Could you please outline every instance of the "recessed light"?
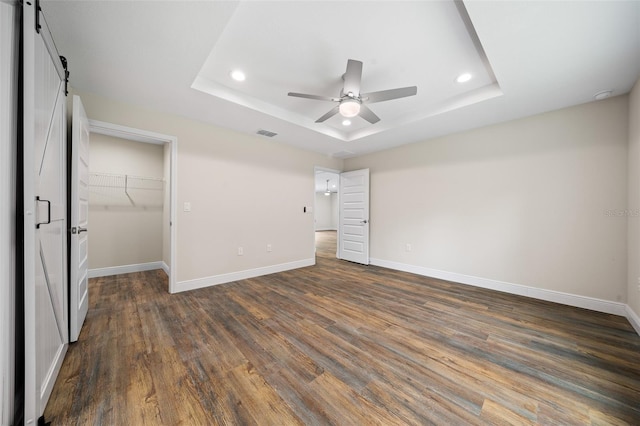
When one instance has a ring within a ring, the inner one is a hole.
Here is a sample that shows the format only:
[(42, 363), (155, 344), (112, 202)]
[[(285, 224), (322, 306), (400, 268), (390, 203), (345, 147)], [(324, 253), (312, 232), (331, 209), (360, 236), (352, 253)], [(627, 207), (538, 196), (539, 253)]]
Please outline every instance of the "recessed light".
[(463, 73), (458, 76), (455, 81), (458, 83), (464, 83), (470, 81), (472, 78), (472, 74), (468, 73)]
[(343, 120), (342, 123), (343, 126), (349, 126), (351, 125), (351, 121), (347, 119), (345, 120)]
[(604, 90), (595, 94), (594, 97), (595, 100), (602, 100), (607, 98), (611, 96), (612, 92), (612, 90)]
[(230, 74), (232, 78), (236, 81), (244, 81), (246, 78), (246, 76), (243, 71), (239, 70), (235, 70), (230, 73)]

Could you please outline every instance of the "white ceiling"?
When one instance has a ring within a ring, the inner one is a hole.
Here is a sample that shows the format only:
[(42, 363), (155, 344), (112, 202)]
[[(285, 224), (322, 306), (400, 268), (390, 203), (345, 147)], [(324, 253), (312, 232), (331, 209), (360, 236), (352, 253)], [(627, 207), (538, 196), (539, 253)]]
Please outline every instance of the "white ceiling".
[[(129, 103), (187, 117), (252, 134), (262, 129), (278, 133), (272, 140), (339, 157), (359, 155), (425, 139), (591, 101), (597, 91), (612, 90), (614, 96), (627, 93), (640, 74), (640, 2), (636, 1), (448, 1), (238, 1), (90, 1), (42, 1), (42, 6), (60, 54), (68, 57), (72, 87)], [(339, 115), (319, 124), (314, 121), (333, 107), (333, 103), (288, 97), (288, 91), (338, 97), (348, 58), (363, 61), (362, 92), (417, 85), (418, 95), (369, 106), (382, 120), (373, 125), (357, 117), (345, 128)], [(248, 77), (242, 84), (231, 79), (229, 72), (241, 68)], [(473, 79), (463, 85), (454, 81), (461, 72), (472, 72)]]

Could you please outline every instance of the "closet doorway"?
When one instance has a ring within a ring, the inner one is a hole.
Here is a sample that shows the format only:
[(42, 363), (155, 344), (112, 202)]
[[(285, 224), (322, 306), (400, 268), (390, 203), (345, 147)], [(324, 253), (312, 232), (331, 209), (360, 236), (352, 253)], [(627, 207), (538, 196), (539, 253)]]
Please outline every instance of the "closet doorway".
[(176, 279), (175, 262), (175, 170), (177, 146), (177, 138), (118, 125), (90, 120), (91, 141), (90, 148), (89, 205), (89, 225), (91, 232), (89, 243), (89, 278), (155, 269), (163, 269), (169, 277), (169, 292), (174, 293)]
[(340, 172), (335, 170), (327, 169), (316, 167), (315, 172), (315, 193), (314, 224), (316, 257), (324, 257), (337, 258), (337, 235), (339, 216), (339, 188)]

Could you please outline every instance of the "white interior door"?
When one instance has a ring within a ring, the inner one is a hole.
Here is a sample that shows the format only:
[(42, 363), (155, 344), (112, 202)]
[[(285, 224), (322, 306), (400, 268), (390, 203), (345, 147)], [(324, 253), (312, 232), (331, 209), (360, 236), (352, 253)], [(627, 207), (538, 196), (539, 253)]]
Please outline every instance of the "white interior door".
[(346, 260), (367, 265), (369, 264), (369, 168), (355, 171), (340, 173), (340, 180), (338, 250), (340, 259)]
[(68, 337), (67, 281), (66, 170), (66, 123), (65, 72), (41, 13), (37, 22), (35, 7), (31, 2), (25, 2), (23, 8), (23, 94), (24, 234), (25, 393), (25, 419), (27, 424), (34, 424), (43, 413), (66, 352)]
[(73, 96), (71, 172), (71, 204), (70, 269), (70, 342), (77, 341), (84, 321), (88, 311), (88, 237), (89, 151), (90, 136), (89, 129), (89, 121), (79, 96)]

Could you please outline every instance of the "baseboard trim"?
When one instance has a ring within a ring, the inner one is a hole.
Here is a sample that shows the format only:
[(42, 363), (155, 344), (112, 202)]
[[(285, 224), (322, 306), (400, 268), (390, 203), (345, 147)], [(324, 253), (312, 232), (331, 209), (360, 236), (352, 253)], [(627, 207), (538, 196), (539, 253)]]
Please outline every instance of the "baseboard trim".
[(53, 362), (44, 382), (41, 388), (40, 399), (40, 408), (43, 412), (38, 413), (38, 417), (42, 415), (52, 392), (53, 388), (62, 366), (68, 347), (68, 343), (64, 343), (59, 349), (55, 356), (54, 362)]
[(168, 277), (170, 274), (170, 269), (166, 262), (162, 261), (161, 264), (161, 268), (167, 275)]
[(110, 267), (90, 269), (88, 272), (88, 278), (93, 278), (116, 275), (136, 272), (140, 272), (158, 269), (163, 269), (168, 275), (168, 267), (163, 261), (152, 262), (126, 265)]
[(640, 316), (633, 311), (628, 305), (625, 305), (626, 309), (626, 316), (630, 323), (636, 331), (639, 336), (640, 334)]
[(620, 316), (628, 317), (627, 312), (631, 310), (623, 303), (615, 302), (594, 298), (538, 288), (478, 277), (401, 263), (379, 259), (370, 258), (370, 264), (392, 269), (445, 280), (504, 292), (567, 305)]
[(320, 227), (315, 229), (316, 232), (320, 231), (337, 231), (337, 228), (331, 227)]
[(176, 288), (176, 292), (180, 292), (198, 289), (226, 283), (285, 271), (315, 265), (315, 258), (310, 258), (297, 261), (274, 265), (252, 269), (218, 275), (207, 277), (177, 282)]

